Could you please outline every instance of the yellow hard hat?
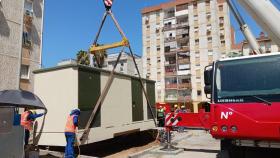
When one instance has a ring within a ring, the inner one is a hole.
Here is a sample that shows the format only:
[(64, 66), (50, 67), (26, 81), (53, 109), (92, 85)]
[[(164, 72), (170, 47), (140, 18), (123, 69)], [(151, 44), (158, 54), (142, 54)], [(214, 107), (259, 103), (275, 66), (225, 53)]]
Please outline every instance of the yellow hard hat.
[(178, 107), (177, 103), (176, 105), (175, 103), (174, 107)]

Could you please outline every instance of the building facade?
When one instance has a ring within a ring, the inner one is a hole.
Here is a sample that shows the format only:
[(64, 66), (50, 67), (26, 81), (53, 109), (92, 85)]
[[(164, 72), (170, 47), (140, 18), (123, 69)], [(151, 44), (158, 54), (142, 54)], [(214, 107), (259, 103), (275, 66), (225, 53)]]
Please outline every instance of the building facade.
[(21, 63), (20, 59), (21, 59), (22, 33), (23, 14), (24, 2), (23, 0), (12, 1), (8, 0), (1, 0), (0, 3), (0, 90), (7, 89), (19, 89), (20, 67)]
[(207, 100), (203, 90), (204, 88), (204, 68), (215, 60), (225, 57), (231, 49), (232, 40), (229, 13), (229, 8), (224, 0), (174, 0), (172, 1), (155, 6), (144, 8), (142, 12), (143, 50), (143, 75), (149, 79), (156, 80), (156, 92), (157, 102), (182, 103), (180, 104), (192, 103), (191, 109), (198, 112), (198, 104)]
[(0, 44), (0, 89), (16, 89), (20, 88), (26, 90), (33, 91), (33, 76), (32, 71), (41, 67), (41, 60), (42, 38), (43, 15), (44, 7), (44, 0), (20, 0), (15, 2), (8, 0), (1, 0), (0, 3)]
[(23, 18), (23, 22), (22, 45), (22, 53), (20, 83), (20, 88), (24, 90), (33, 91), (34, 87), (34, 76), (32, 72), (37, 69), (41, 68), (42, 60), (42, 54), (41, 56), (42, 48), (42, 42), (43, 22), (44, 4), (44, 0), (25, 0), (24, 5)]
[[(259, 34), (259, 38), (258, 36), (257, 41), (262, 49), (265, 53), (278, 52), (280, 52), (280, 47), (268, 37), (262, 32)], [(250, 47), (248, 42), (247, 41), (243, 41), (242, 51), (244, 56), (252, 55), (253, 53), (252, 49)]]
[[(134, 76), (138, 76), (138, 74), (134, 64), (133, 59), (129, 53), (123, 52), (120, 59), (118, 64), (115, 70), (117, 72)], [(117, 60), (119, 53), (115, 53), (111, 54), (108, 54), (106, 59), (105, 60), (104, 66), (103, 68), (108, 70), (112, 70)], [(141, 76), (142, 78), (142, 59), (140, 56), (136, 55), (134, 55), (135, 59), (136, 62)]]

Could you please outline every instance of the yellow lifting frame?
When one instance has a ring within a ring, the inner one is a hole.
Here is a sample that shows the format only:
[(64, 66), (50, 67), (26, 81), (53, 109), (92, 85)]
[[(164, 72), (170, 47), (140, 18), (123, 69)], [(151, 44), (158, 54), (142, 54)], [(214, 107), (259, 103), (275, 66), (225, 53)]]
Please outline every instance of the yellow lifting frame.
[(99, 45), (100, 46), (96, 45), (92, 45), (89, 50), (91, 52), (89, 53), (95, 54), (97, 52), (106, 52), (102, 50), (105, 50), (114, 48), (128, 46), (129, 44), (129, 43), (128, 39), (124, 37), (122, 40), (123, 41), (112, 43), (113, 44)]

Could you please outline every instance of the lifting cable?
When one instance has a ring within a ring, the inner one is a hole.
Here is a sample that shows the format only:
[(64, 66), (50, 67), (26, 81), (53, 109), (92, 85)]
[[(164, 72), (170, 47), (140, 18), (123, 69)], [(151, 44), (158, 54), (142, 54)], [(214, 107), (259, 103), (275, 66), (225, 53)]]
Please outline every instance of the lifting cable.
[[(103, 0), (106, 10), (103, 16), (103, 18), (101, 24), (99, 28), (96, 36), (94, 42), (89, 51), (91, 54), (95, 55), (95, 53), (100, 52), (103, 50), (111, 49), (113, 48), (122, 47), (122, 49), (119, 54), (116, 62), (110, 74), (104, 89), (103, 88), (102, 92), (97, 101), (86, 125), (83, 133), (80, 139), (81, 143), (81, 144), (85, 144), (85, 142), (87, 139), (91, 128), (90, 127), (93, 122), (95, 116), (97, 111), (101, 106), (106, 96), (113, 81), (114, 77), (115, 69), (126, 46), (127, 48), (128, 46), (130, 54), (132, 58), (136, 69), (138, 74), (138, 78), (141, 84), (142, 91), (144, 92), (146, 100), (154, 122), (154, 123), (157, 128), (157, 124), (153, 110), (151, 105), (141, 77), (135, 58), (131, 47), (125, 35), (117, 21), (114, 16), (111, 10), (112, 2), (112, 0)], [(108, 15), (110, 15), (114, 23), (122, 37), (122, 41), (121, 42), (117, 42), (109, 45), (105, 45), (101, 46), (97, 45), (97, 42), (105, 21)]]

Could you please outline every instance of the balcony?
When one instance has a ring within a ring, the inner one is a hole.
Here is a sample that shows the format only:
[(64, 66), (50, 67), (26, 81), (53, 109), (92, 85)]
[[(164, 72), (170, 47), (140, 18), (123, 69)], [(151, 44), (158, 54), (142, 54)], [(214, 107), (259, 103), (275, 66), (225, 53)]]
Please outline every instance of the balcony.
[(165, 41), (166, 43), (175, 41), (177, 39), (174, 37), (168, 37), (164, 39), (164, 43)]
[(177, 63), (180, 64), (190, 64), (190, 59), (188, 58), (184, 58), (182, 59), (178, 59)]
[(28, 49), (32, 47), (32, 43), (31, 40), (24, 40), (23, 43), (23, 47), (28, 48)]
[(177, 83), (168, 83), (170, 84), (165, 84), (165, 88), (168, 89), (177, 89)]
[(190, 50), (189, 44), (185, 45), (187, 46), (182, 46), (177, 49), (177, 52), (189, 52)]
[(165, 64), (166, 66), (171, 65), (175, 65), (176, 64), (176, 60), (168, 60), (170, 61), (165, 61)]
[(175, 18), (175, 11), (173, 10), (171, 11), (165, 12), (164, 17), (164, 19)]
[(178, 85), (178, 89), (191, 89), (191, 83), (179, 83)]
[(187, 46), (189, 44), (189, 40), (188, 36), (183, 38), (181, 37), (182, 38), (177, 38), (177, 42), (180, 43), (182, 44), (180, 45)]
[(176, 76), (177, 75), (177, 71), (175, 70), (173, 71), (165, 71), (165, 76)]
[(164, 25), (163, 30), (164, 31), (166, 31), (176, 29), (176, 25), (174, 24), (172, 25)]
[(189, 29), (177, 29), (176, 32), (177, 37), (178, 35), (181, 36), (185, 36), (183, 37), (188, 36), (189, 36)]
[(24, 16), (24, 23), (27, 28), (31, 28), (33, 19), (33, 12), (28, 10), (26, 10)]
[(177, 25), (177, 29), (180, 28), (189, 28), (189, 23), (187, 22), (181, 22), (183, 23), (178, 23)]
[(169, 100), (169, 102), (172, 101), (176, 102), (178, 98), (177, 94), (173, 94), (175, 95), (166, 95), (165, 100), (166, 101), (168, 102)]
[(180, 94), (178, 97), (178, 102), (189, 102), (191, 99), (191, 95), (181, 96)]

